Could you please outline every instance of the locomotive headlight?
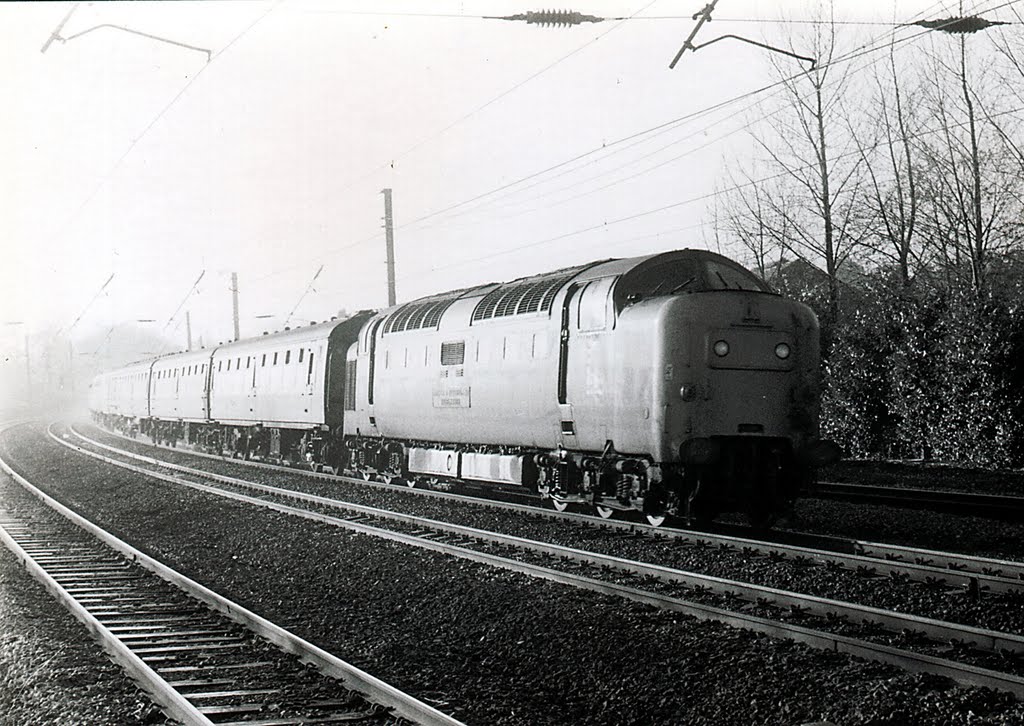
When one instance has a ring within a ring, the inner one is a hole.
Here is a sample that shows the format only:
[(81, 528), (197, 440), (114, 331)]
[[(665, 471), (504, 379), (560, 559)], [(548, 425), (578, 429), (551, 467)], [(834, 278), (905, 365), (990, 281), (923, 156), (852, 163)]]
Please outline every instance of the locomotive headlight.
[(788, 358), (791, 354), (791, 349), (789, 345), (785, 343), (778, 343), (775, 348), (775, 355), (780, 359), (784, 360)]
[(729, 352), (730, 348), (728, 343), (724, 340), (720, 340), (715, 342), (713, 346), (713, 350), (716, 355), (720, 357), (726, 356)]

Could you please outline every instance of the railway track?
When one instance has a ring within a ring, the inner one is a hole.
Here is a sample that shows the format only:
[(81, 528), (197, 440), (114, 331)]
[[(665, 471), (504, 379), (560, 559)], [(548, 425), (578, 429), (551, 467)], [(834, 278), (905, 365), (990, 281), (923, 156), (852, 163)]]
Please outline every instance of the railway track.
[(680, 570), (542, 542), (359, 505), (157, 461), (137, 454), (126, 456), (151, 465), (149, 469), (54, 438), (64, 445), (116, 466), (208, 493), (341, 527), (356, 532), (440, 552), (546, 579), (688, 614), (897, 665), (950, 677), (962, 683), (992, 687), (1024, 696), (1024, 679), (1015, 661), (1024, 656), (1024, 636), (998, 632)]
[(808, 496), (837, 500), (961, 514), (966, 514), (1011, 521), (1024, 521), (1024, 497), (1007, 495), (979, 494), (947, 490), (933, 490), (828, 482), (823, 482), (816, 485)]
[[(529, 503), (518, 503), (432, 490), (420, 489), (340, 475), (314, 472), (275, 464), (226, 458), (206, 453), (163, 446), (150, 445), (158, 449), (220, 462), (224, 465), (283, 472), (317, 481), (343, 481), (367, 487), (405, 492), (413, 496), (473, 504), (477, 506), (530, 514), (539, 517), (583, 523), (635, 536), (655, 538), (662, 537), (696, 546), (707, 546), (755, 553), (760, 556), (834, 563), (851, 569), (884, 576), (906, 576), (915, 581), (989, 592), (1006, 592), (1024, 587), (1024, 563), (900, 545), (819, 535), (796, 538), (802, 542), (812, 542), (813, 546), (789, 543), (789, 533), (767, 533), (767, 538), (744, 537), (707, 531), (666, 527), (653, 527), (642, 523), (597, 517), (570, 511), (558, 512)], [(129, 456), (167, 470), (179, 470), (179, 465), (112, 447), (84, 436), (71, 426), (70, 431), (83, 440), (113, 453)], [(127, 441), (140, 442), (118, 434), (111, 434)]]
[(77, 515), (27, 481), (0, 459), (0, 467), (10, 476), (0, 478), (0, 540), (23, 562), (28, 570), (89, 629), (104, 648), (170, 717), (187, 724), (270, 726), (316, 723), (460, 724), (454, 719), (286, 631), (169, 568)]

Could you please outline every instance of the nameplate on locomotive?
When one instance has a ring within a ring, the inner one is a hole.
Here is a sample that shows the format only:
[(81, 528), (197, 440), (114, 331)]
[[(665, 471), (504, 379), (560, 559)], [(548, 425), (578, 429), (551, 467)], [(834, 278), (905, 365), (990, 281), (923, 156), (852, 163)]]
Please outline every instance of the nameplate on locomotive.
[(460, 387), (446, 387), (433, 390), (433, 408), (469, 408), (471, 405), (470, 387), (466, 386)]

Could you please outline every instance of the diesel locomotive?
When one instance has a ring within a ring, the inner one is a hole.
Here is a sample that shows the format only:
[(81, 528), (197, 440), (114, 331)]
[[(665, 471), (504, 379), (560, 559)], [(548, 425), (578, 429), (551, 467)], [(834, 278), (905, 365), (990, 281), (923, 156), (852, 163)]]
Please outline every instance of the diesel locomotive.
[(532, 491), (562, 510), (574, 503), (592, 507), (605, 518), (618, 510), (637, 510), (655, 525), (674, 513), (707, 520), (724, 511), (742, 511), (760, 525), (785, 512), (818, 467), (839, 457), (836, 445), (819, 437), (820, 366), (818, 322), (809, 307), (777, 295), (744, 267), (709, 251), (687, 249), (628, 259), (605, 260), (511, 281), (429, 296), (386, 309), (203, 350), (161, 357), (98, 376), (90, 389), (91, 407), (100, 422), (172, 442), (179, 440), (248, 457), (284, 459), (385, 480), (442, 488), (460, 480)]

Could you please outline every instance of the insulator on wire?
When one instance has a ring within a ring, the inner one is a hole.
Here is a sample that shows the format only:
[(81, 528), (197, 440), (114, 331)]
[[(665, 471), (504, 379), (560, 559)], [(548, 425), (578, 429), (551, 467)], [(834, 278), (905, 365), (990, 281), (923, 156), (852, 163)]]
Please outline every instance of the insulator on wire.
[(585, 22), (595, 23), (619, 18), (605, 18), (567, 10), (545, 10), (543, 11), (533, 11), (507, 16), (498, 16), (493, 19), (520, 21), (524, 20), (529, 24), (535, 24), (545, 26), (564, 26), (579, 25)]
[(993, 21), (977, 16), (962, 17), (931, 20), (921, 20), (909, 24), (953, 34), (969, 34), (995, 26), (1011, 24), (1003, 21)]

